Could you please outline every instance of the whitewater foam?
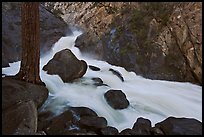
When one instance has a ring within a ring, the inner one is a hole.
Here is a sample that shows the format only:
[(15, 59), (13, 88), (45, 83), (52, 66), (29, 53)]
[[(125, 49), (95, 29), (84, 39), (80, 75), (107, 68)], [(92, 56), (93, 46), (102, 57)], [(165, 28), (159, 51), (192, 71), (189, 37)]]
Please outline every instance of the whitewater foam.
[[(78, 48), (74, 47), (77, 36), (81, 35), (81, 31), (74, 31), (72, 36), (63, 37), (57, 42), (55, 44), (49, 53), (40, 59), (40, 77), (45, 84), (49, 91), (49, 98), (43, 106), (43, 110), (49, 110), (55, 113), (56, 115), (62, 113), (67, 106), (79, 107), (81, 106), (88, 107), (95, 111), (98, 115), (106, 118), (109, 126), (116, 127), (120, 131), (126, 128), (132, 128), (138, 117), (148, 118), (152, 121), (152, 126), (170, 116), (179, 117), (195, 118), (202, 122), (202, 88), (203, 87), (186, 82), (172, 82), (168, 81), (147, 79), (137, 75), (133, 72), (128, 72), (123, 68), (118, 66), (114, 66), (103, 61), (101, 61), (83, 56)], [(93, 65), (100, 68), (100, 71), (93, 71), (89, 68), (84, 76), (79, 80), (72, 83), (64, 83), (58, 75), (50, 75), (42, 70), (43, 66), (58, 52), (66, 48), (70, 49), (78, 59), (82, 59), (86, 61), (88, 65)], [(110, 107), (105, 100), (104, 95), (109, 89), (119, 89), (123, 91), (130, 103), (128, 108), (120, 110), (116, 110)], [(9, 63), (10, 67), (2, 68), (2, 74), (11, 75), (15, 75), (19, 71), (20, 61), (12, 63)], [(98, 77), (102, 79), (104, 83), (109, 86), (94, 86), (91, 80), (94, 77)], [(108, 69), (111, 68), (121, 73), (124, 79), (124, 83)]]

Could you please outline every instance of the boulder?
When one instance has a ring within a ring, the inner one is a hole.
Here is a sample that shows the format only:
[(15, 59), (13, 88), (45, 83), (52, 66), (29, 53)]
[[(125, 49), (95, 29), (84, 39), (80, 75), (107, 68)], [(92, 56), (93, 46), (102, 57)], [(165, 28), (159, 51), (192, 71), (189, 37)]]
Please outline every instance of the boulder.
[(38, 112), (38, 123), (37, 130), (40, 131), (45, 131), (47, 127), (51, 124), (51, 120), (54, 115), (55, 114), (50, 111), (45, 111), (43, 112)]
[(44, 126), (45, 132), (49, 135), (58, 135), (69, 134), (70, 130), (72, 126), (73, 115), (71, 111), (66, 111), (61, 114), (51, 119), (49, 124), (48, 127), (45, 128)]
[(5, 135), (30, 135), (35, 134), (35, 133), (37, 130), (37, 109), (34, 102), (30, 100), (28, 101), (24, 101), (17, 103), (13, 105), (9, 108), (2, 112), (2, 133)]
[(167, 119), (163, 120), (163, 121), (156, 124), (155, 127), (161, 129), (164, 133), (166, 135), (202, 135), (202, 122), (199, 121), (193, 118), (182, 118), (168, 117)]
[(79, 123), (80, 127), (85, 129), (89, 131), (93, 131), (97, 133), (101, 130), (99, 129), (105, 128), (107, 125), (107, 121), (104, 117), (92, 116), (84, 116), (80, 118)]
[(79, 121), (82, 118), (80, 117), (86, 116), (97, 117), (97, 114), (92, 110), (86, 107), (69, 107), (66, 111), (57, 116), (54, 116), (53, 118), (53, 114), (50, 112), (41, 112), (39, 115), (39, 124), (37, 125), (41, 126), (37, 129), (41, 130), (45, 130), (48, 135), (70, 135), (91, 134), (95, 134), (95, 132), (88, 131), (84, 128), (80, 126)]
[(102, 135), (118, 135), (119, 133), (119, 131), (114, 127), (108, 126), (106, 127), (101, 129), (100, 131)]
[(47, 73), (53, 75), (51, 74), (58, 75), (59, 75), (64, 82), (71, 82), (75, 79), (80, 78), (86, 73), (87, 68), (87, 64), (86, 62), (82, 60), (78, 60), (74, 54), (69, 49), (65, 49), (61, 51), (56, 53), (52, 59), (43, 67), (43, 70), (47, 71)]
[(150, 130), (151, 135), (164, 135), (163, 131), (160, 129), (156, 127), (152, 127)]
[(86, 116), (98, 116), (96, 112), (95, 113), (92, 109), (85, 107), (70, 107), (69, 109), (71, 112), (79, 117)]
[[(7, 64), (9, 63), (21, 60), (21, 12), (20, 10), (21, 2), (3, 2), (2, 5), (2, 67), (6, 67), (10, 65)], [(40, 12), (40, 49), (41, 55), (42, 55), (51, 49), (52, 45), (60, 38), (66, 34), (68, 35), (72, 34), (72, 32), (67, 25), (63, 20), (55, 16), (50, 12), (45, 9), (42, 5), (39, 6)]]
[(112, 108), (117, 109), (123, 109), (128, 107), (129, 106), (129, 102), (126, 98), (126, 95), (120, 90), (111, 90), (107, 91), (104, 95), (104, 96), (107, 102)]
[(132, 135), (132, 129), (128, 128), (127, 128), (123, 130), (118, 134), (121, 135)]
[(146, 118), (139, 117), (135, 123), (134, 124), (133, 128), (132, 129), (134, 132), (135, 133), (138, 135), (150, 135), (151, 123), (152, 122), (148, 119), (144, 119)]
[(37, 108), (40, 108), (47, 98), (48, 96), (48, 91), (46, 87), (42, 85), (38, 85), (15, 79), (14, 77), (6, 77), (2, 78), (2, 109), (3, 111), (8, 108), (11, 107), (17, 103), (25, 101), (32, 100), (35, 104)]

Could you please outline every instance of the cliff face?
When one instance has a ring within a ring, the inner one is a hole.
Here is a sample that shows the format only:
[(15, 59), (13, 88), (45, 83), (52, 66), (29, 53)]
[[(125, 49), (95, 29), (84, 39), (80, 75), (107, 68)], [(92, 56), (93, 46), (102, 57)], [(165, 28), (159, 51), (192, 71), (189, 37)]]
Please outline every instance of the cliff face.
[(128, 2), (59, 2), (54, 3), (52, 2), (43, 3), (50, 11), (60, 16), (69, 24), (78, 26), (84, 30), (84, 34), (77, 38), (76, 44), (84, 53), (88, 52), (96, 55), (97, 58), (105, 60), (112, 64), (125, 67), (128, 71), (133, 71), (142, 76), (153, 79), (160, 79), (178, 81), (186, 81), (202, 85), (202, 20), (202, 3), (197, 2), (183, 3), (166, 3), (168, 2), (160, 3), (150, 2), (146, 3)]

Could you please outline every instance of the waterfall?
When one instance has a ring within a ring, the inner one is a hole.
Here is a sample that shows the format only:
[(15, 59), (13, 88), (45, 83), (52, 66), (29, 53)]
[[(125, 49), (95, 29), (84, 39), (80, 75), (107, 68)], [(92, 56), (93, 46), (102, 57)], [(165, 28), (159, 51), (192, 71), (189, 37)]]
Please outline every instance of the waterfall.
[[(79, 31), (74, 31), (72, 36), (63, 37), (57, 41), (49, 53), (40, 58), (40, 76), (49, 91), (49, 97), (43, 106), (45, 110), (49, 110), (55, 113), (56, 115), (61, 113), (69, 106), (78, 107), (82, 106), (87, 107), (95, 111), (98, 115), (106, 118), (109, 126), (116, 127), (120, 131), (126, 128), (132, 128), (133, 125), (138, 117), (148, 118), (152, 121), (152, 126), (170, 116), (180, 117), (194, 118), (202, 122), (202, 88), (203, 87), (186, 82), (176, 82), (160, 80), (153, 80), (144, 78), (132, 72), (128, 72), (123, 68), (118, 66), (114, 66), (104, 61), (97, 60), (89, 57), (83, 56), (78, 48), (74, 47), (77, 36), (83, 34)], [(92, 65), (100, 68), (100, 71), (94, 71), (88, 68), (88, 70), (82, 78), (72, 83), (64, 83), (58, 75), (50, 75), (46, 73), (46, 71), (42, 70), (43, 66), (58, 52), (66, 48), (70, 49), (78, 59), (82, 59), (86, 61), (88, 65)], [(125, 94), (130, 103), (127, 109), (116, 110), (109, 106), (104, 98), (104, 94), (111, 89), (122, 90)], [(14, 75), (20, 70), (20, 61), (12, 63), (9, 63), (10, 67), (2, 68), (2, 74), (10, 75)], [(105, 85), (106, 84), (110, 86), (94, 86), (91, 78), (98, 77), (102, 79)], [(108, 70), (111, 68), (121, 73), (124, 79), (124, 83), (115, 75)]]

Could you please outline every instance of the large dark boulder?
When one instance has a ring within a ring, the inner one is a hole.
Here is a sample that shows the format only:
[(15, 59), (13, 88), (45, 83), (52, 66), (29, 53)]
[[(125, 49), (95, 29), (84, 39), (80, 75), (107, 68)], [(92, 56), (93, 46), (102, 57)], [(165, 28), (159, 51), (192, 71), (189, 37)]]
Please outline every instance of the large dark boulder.
[(57, 116), (54, 116), (52, 112), (46, 111), (48, 112), (42, 112), (39, 114), (38, 123), (39, 130), (43, 130), (49, 135), (81, 135), (95, 134), (95, 132), (87, 131), (87, 129), (83, 127), (81, 127), (79, 122), (81, 118), (82, 117), (86, 116), (97, 117), (97, 114), (92, 110), (86, 107), (68, 107), (66, 111)]
[(159, 128), (160, 129), (164, 132), (165, 135), (202, 135), (202, 122), (199, 121), (193, 118), (182, 118), (168, 117), (167, 119), (163, 120), (163, 121), (156, 124), (155, 127)]
[(129, 102), (126, 98), (126, 95), (120, 90), (111, 90), (107, 91), (104, 95), (104, 96), (107, 102), (112, 108), (117, 109), (123, 109), (128, 107), (129, 106)]
[(47, 71), (48, 74), (54, 74), (59, 75), (64, 82), (71, 82), (75, 79), (80, 78), (85, 74), (87, 69), (87, 65), (85, 61), (81, 60), (78, 60), (74, 54), (69, 49), (65, 49), (55, 54), (53, 58), (43, 67), (43, 70)]
[(48, 96), (48, 91), (46, 87), (42, 85), (38, 85), (15, 79), (16, 78), (10, 77), (6, 77), (2, 78), (2, 110), (5, 110), (20, 102), (31, 100), (34, 101), (35, 104), (37, 108), (41, 107), (43, 103), (44, 103)]
[(48, 92), (47, 88), (43, 85), (38, 85), (19, 80), (18, 80), (14, 77), (5, 77), (3, 78), (2, 79), (2, 120), (3, 118), (2, 125), (3, 129), (2, 127), (3, 134), (28, 135), (41, 135), (45, 133), (41, 132), (37, 132), (37, 109), (40, 108), (47, 98), (48, 96)]
[(47, 127), (44, 127), (45, 132), (49, 135), (58, 135), (69, 134), (71, 126), (72, 126), (72, 119), (74, 118), (72, 112), (70, 111), (66, 111), (64, 112), (58, 116), (57, 116), (50, 120), (49, 126), (48, 124)]
[(34, 102), (30, 100), (31, 101), (23, 102), (23, 101), (13, 105), (9, 108), (2, 112), (2, 133), (5, 135), (30, 135), (35, 134), (35, 133), (37, 130), (37, 109)]
[(50, 111), (42, 111), (44, 112), (40, 111), (38, 113), (38, 123), (37, 130), (40, 131), (45, 131), (48, 126), (50, 125), (52, 117), (54, 116), (54, 113)]
[[(2, 67), (10, 66), (7, 64), (9, 63), (21, 60), (21, 12), (20, 10), (21, 2), (3, 2), (2, 5)], [(45, 9), (41, 4), (39, 8), (40, 10), (40, 49), (41, 55), (45, 53), (50, 50), (52, 46), (60, 37), (65, 36), (65, 34), (72, 34), (71, 30), (70, 30), (65, 22), (61, 19), (55, 16), (50, 12)]]
[(101, 132), (100, 131), (100, 129), (105, 128), (107, 125), (107, 121), (104, 117), (92, 116), (84, 116), (80, 118), (79, 123), (80, 127), (83, 128), (87, 129), (89, 131), (93, 131), (97, 133)]

